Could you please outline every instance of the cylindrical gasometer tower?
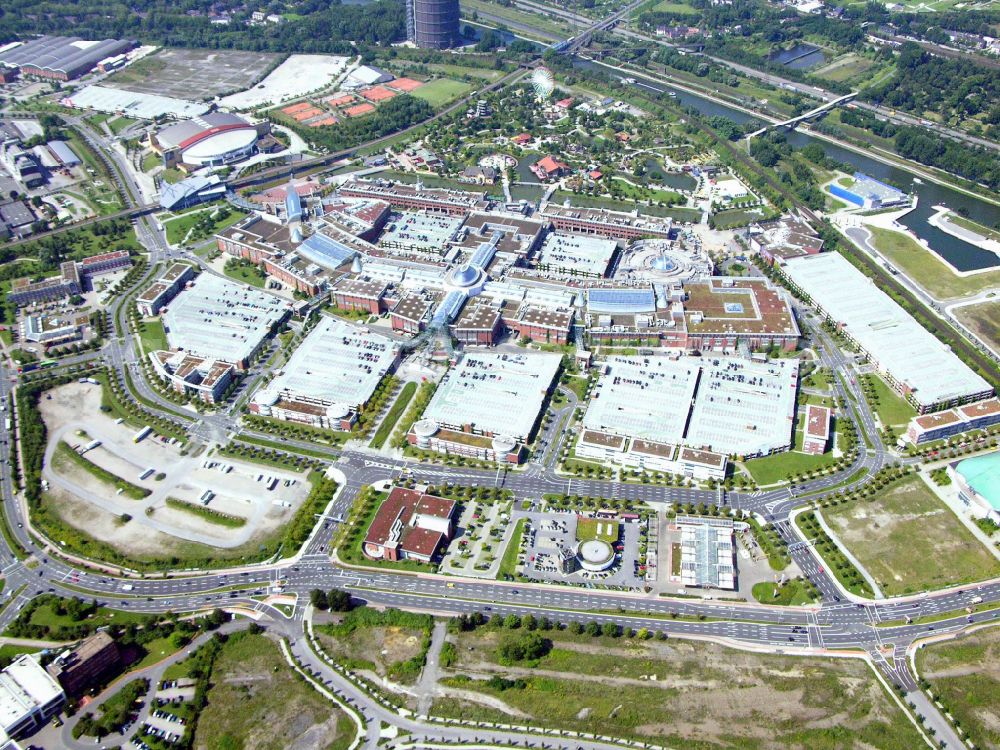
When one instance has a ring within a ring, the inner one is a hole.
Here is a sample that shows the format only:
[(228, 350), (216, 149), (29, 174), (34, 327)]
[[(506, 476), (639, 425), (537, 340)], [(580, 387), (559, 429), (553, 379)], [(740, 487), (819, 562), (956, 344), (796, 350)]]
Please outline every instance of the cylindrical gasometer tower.
[(411, 41), (421, 48), (446, 49), (455, 46), (459, 40), (459, 0), (407, 0), (408, 21), (407, 26), (408, 35)]

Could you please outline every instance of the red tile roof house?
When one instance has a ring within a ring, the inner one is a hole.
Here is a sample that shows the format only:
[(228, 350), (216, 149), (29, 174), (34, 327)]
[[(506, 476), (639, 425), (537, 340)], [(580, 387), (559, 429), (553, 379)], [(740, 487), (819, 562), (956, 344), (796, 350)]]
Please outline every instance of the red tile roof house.
[(363, 545), (363, 552), (368, 558), (395, 561), (406, 559), (429, 562), (450, 538), (452, 533), (452, 519), (456, 506), (454, 501), (408, 489), (396, 487), (389, 494), (377, 512), (370, 526)]
[(570, 171), (570, 167), (566, 164), (556, 159), (549, 154), (528, 168), (543, 182), (549, 179), (557, 178)]

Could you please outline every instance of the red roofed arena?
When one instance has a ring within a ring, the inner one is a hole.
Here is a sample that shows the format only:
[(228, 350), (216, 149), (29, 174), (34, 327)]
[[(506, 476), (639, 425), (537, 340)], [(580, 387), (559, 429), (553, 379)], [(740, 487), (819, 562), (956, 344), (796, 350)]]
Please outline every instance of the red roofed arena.
[(266, 122), (254, 124), (234, 114), (223, 112), (211, 112), (195, 118), (168, 126), (150, 137), (150, 147), (163, 156), (165, 167), (196, 168), (206, 166), (219, 166), (240, 161), (256, 153), (259, 138), (270, 130)]

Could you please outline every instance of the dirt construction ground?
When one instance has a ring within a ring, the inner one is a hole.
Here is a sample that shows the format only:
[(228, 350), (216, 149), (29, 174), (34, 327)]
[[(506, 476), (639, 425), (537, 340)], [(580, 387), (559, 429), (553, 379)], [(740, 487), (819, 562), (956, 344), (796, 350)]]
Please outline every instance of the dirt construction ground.
[[(43, 474), (50, 484), (49, 496), (65, 521), (101, 540), (112, 543), (124, 552), (142, 555), (161, 552), (180, 541), (232, 549), (277, 532), (290, 519), (308, 493), (309, 485), (302, 474), (201, 455), (197, 457), (183, 455), (179, 445), (172, 446), (152, 434), (137, 444), (132, 440), (137, 431), (100, 411), (101, 386), (72, 383), (50, 391), (51, 399), (43, 398), (39, 406), (50, 437)], [(138, 500), (117, 492), (115, 486), (55, 452), (60, 440), (71, 446), (84, 446), (92, 440), (101, 440), (101, 445), (83, 454), (88, 461), (135, 486), (149, 490), (151, 494)], [(166, 506), (167, 497), (197, 503), (206, 491), (214, 493), (207, 507), (246, 520), (238, 529), (209, 522), (196, 514)], [(138, 478), (149, 468), (155, 472), (145, 479)], [(273, 489), (267, 489), (268, 478), (277, 480)], [(123, 513), (133, 518), (122, 524)]]

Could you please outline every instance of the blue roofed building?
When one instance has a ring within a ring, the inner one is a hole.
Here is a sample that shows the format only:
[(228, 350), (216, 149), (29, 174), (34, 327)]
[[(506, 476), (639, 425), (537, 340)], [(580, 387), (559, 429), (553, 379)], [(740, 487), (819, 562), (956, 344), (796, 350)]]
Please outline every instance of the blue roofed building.
[(829, 185), (829, 192), (836, 197), (843, 199), (855, 206), (869, 210), (908, 204), (910, 200), (909, 195), (904, 192), (857, 171), (853, 176), (853, 181), (850, 185), (842, 186), (835, 182)]
[(79, 165), (81, 160), (66, 142), (57, 140), (47, 142), (46, 146), (52, 154), (63, 166), (68, 167)]

